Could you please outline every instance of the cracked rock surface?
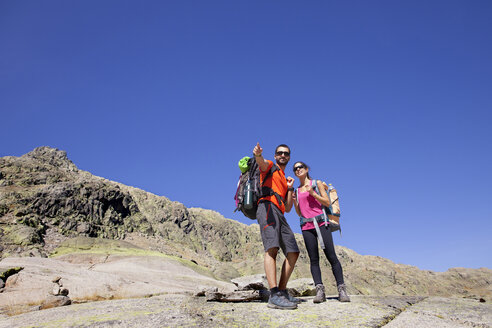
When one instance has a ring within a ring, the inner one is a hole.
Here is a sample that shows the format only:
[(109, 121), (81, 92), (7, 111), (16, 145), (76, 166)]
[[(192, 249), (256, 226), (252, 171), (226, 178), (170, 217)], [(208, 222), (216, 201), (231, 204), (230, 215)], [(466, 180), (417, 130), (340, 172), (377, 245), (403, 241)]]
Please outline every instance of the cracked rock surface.
[(476, 300), (469, 299), (430, 297), (404, 311), (388, 324), (384, 327), (392, 328), (415, 327), (441, 327), (445, 328), (450, 327), (492, 327), (492, 304), (480, 303)]
[(307, 301), (300, 304), (298, 310), (270, 310), (264, 302), (229, 303), (207, 302), (204, 297), (194, 297), (183, 295), (161, 295), (149, 298), (106, 301), (72, 305), (65, 307), (27, 313), (12, 317), (0, 319), (0, 327), (97, 327), (189, 327), (193, 326), (208, 327), (257, 327), (261, 326), (276, 327), (447, 327), (492, 327), (492, 305), (472, 300), (454, 298), (390, 296), (351, 296), (353, 302), (347, 303), (338, 302), (333, 295), (325, 303), (314, 304), (311, 297), (302, 297)]

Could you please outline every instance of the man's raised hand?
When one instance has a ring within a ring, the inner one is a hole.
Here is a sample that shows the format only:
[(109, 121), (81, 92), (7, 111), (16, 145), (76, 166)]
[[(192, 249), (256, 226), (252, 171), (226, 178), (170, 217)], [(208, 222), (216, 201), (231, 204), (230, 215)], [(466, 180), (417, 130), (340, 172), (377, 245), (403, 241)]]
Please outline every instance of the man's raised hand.
[(262, 154), (263, 150), (258, 142), (257, 144), (254, 148), (253, 150), (253, 154), (256, 156), (260, 156)]

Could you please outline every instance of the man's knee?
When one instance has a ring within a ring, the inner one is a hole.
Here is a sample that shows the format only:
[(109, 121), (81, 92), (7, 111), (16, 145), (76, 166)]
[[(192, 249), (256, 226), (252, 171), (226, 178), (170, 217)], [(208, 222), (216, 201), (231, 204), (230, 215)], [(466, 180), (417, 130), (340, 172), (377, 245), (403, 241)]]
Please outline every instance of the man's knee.
[(268, 249), (265, 254), (265, 256), (269, 256), (275, 259), (277, 256), (278, 252), (278, 248), (274, 247), (273, 247), (269, 249)]
[(298, 252), (289, 252), (287, 255), (287, 259), (290, 261), (297, 261), (298, 258), (300, 253)]

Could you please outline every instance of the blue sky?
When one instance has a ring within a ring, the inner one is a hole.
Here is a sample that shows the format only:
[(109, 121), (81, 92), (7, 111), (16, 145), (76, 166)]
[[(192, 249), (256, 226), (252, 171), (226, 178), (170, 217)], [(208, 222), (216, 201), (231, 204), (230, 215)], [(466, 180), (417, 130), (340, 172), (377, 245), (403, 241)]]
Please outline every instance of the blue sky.
[[(250, 225), (252, 221), (233, 211), (235, 187), (239, 176), (238, 159), (249, 154), (259, 141), (267, 158), (273, 159), (274, 146), (285, 142), (293, 150), (287, 173), (293, 176), (292, 164), (299, 159), (311, 165), (311, 175), (336, 185), (341, 199), (343, 236), (335, 235), (335, 242), (364, 255), (376, 255), (429, 270), (444, 271), (451, 267), (492, 268), (491, 150), (492, 96), (492, 2), (488, 1), (30, 1), (0, 1), (0, 156), (20, 156), (43, 144), (64, 150), (80, 169), (178, 201), (189, 207), (211, 208), (227, 217)], [(295, 232), (300, 232), (295, 212), (286, 215)]]

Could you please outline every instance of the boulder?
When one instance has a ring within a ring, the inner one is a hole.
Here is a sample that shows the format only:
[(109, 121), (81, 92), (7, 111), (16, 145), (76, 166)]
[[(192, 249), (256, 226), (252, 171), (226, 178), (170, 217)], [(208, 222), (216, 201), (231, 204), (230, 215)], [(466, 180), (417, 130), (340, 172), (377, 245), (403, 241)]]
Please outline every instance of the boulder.
[(4, 228), (5, 236), (4, 235), (5, 240), (13, 244), (22, 246), (26, 246), (34, 244), (37, 244), (41, 242), (41, 238), (38, 233), (36, 229), (32, 227), (20, 224), (19, 225), (15, 225)]
[(299, 278), (301, 279), (297, 279), (289, 281), (288, 286), (289, 291), (291, 291), (292, 296), (312, 296), (316, 295), (316, 288), (315, 288), (313, 280), (310, 278)]
[(53, 295), (49, 295), (42, 303), (39, 308), (40, 310), (47, 309), (55, 307), (70, 305), (71, 301), (69, 297), (60, 295), (58, 296)]
[(239, 291), (252, 290), (263, 290), (268, 288), (268, 283), (267, 283), (265, 274), (255, 274), (257, 275), (252, 275), (240, 277), (231, 280), (232, 283), (237, 286)]
[(263, 301), (268, 300), (269, 291), (265, 290), (246, 290), (242, 291), (237, 291), (229, 293), (221, 293), (217, 292), (213, 293), (206, 293), (206, 301), (231, 302), (244, 302), (259, 301)]
[(216, 287), (212, 287), (200, 286), (200, 288), (199, 286), (194, 294), (197, 297), (201, 297), (206, 296), (206, 294), (216, 293), (218, 292), (218, 288)]

